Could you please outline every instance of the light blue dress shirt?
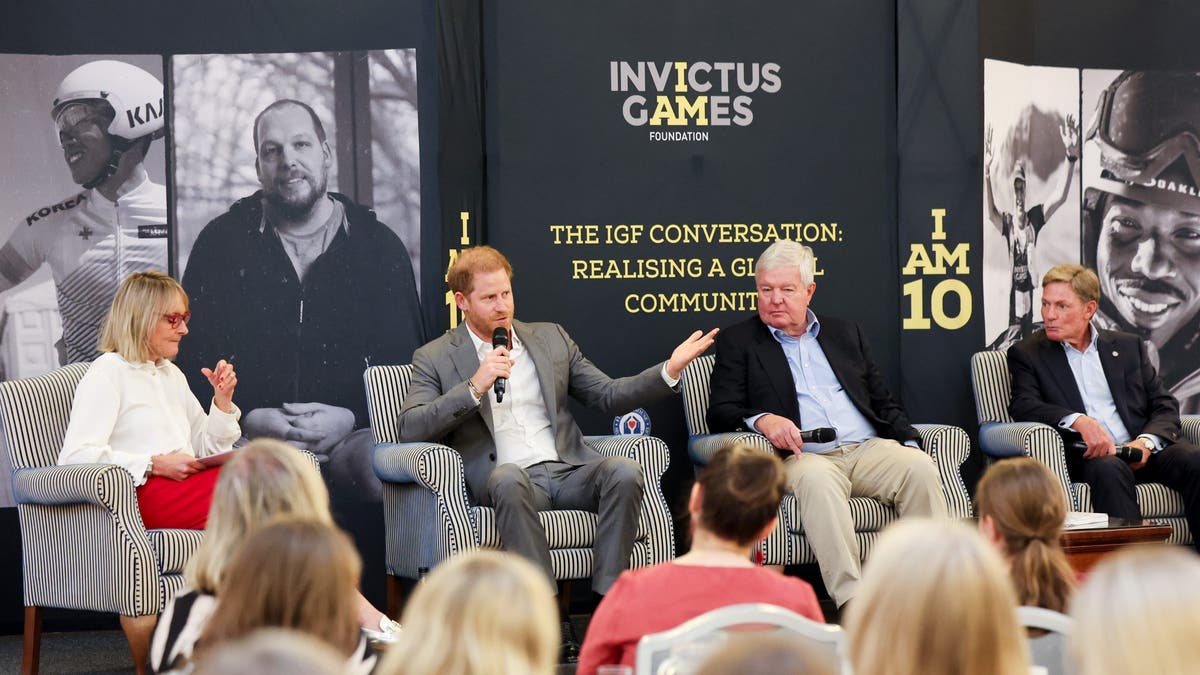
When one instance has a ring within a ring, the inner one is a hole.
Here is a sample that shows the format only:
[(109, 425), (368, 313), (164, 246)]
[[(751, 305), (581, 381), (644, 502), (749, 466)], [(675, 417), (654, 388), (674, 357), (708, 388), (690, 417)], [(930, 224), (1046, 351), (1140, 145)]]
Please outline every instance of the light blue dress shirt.
[[(819, 321), (812, 311), (807, 311), (808, 326), (803, 335), (797, 338), (773, 327), (767, 327), (782, 347), (790, 369), (799, 405), (801, 422), (806, 430), (829, 426), (837, 431), (836, 441), (822, 444), (804, 443), (804, 452), (826, 453), (840, 446), (862, 442), (876, 436), (875, 428), (856, 407), (842, 387), (817, 340), (820, 329)], [(752, 425), (762, 414), (746, 420), (747, 428), (756, 428)]]
[[(1124, 445), (1134, 438), (1119, 416), (1112, 393), (1106, 378), (1100, 358), (1098, 347), (1098, 330), (1093, 326), (1089, 326), (1092, 338), (1082, 353), (1065, 340), (1062, 344), (1071, 371), (1084, 403), (1085, 413), (1074, 413), (1063, 418), (1059, 423), (1060, 427), (1069, 428), (1082, 414), (1086, 414), (1099, 422), (1117, 445)], [(1155, 453), (1162, 447), (1163, 441), (1153, 434), (1142, 434), (1137, 438), (1146, 438), (1152, 442)]]

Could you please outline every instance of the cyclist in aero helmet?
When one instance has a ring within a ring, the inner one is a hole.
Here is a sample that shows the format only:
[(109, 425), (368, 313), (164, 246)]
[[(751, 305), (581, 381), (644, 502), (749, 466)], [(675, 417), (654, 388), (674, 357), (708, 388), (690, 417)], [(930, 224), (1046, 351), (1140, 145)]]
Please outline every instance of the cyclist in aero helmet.
[(1088, 132), (1084, 166), (1084, 264), (1095, 267), (1101, 282), (1101, 300), (1096, 320), (1101, 327), (1135, 332), (1150, 342), (1164, 383), (1180, 401), (1183, 414), (1200, 412), (1200, 263), (1200, 72), (1124, 71), (1101, 94), (1094, 119)]
[(97, 355), (96, 340), (100, 325), (122, 279), (134, 271), (167, 270), (167, 227), (165, 187), (151, 181), (142, 163), (153, 140), (163, 136), (165, 128), (164, 91), (160, 81), (142, 69), (123, 62), (99, 59), (76, 68), (61, 81), (49, 110), (71, 179), (84, 190), (39, 208), (23, 218), (0, 251), (0, 292), (18, 285), (46, 263), (52, 271), (64, 332), (58, 346), (62, 363), (91, 360)]

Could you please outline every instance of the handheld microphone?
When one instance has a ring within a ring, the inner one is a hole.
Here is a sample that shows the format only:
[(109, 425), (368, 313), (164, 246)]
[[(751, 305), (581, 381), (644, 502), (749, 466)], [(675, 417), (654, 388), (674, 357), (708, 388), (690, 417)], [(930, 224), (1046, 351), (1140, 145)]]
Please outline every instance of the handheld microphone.
[[(1140, 449), (1130, 446), (1120, 445), (1116, 447), (1115, 457), (1129, 464), (1140, 462), (1142, 459), (1142, 453)], [(1081, 440), (1071, 441), (1066, 444), (1067, 449), (1077, 452), (1082, 453), (1087, 450), (1087, 443)]]
[[(494, 349), (500, 347), (509, 347), (509, 338), (507, 329), (503, 327), (498, 327), (494, 329), (492, 340), (492, 345)], [(493, 387), (497, 403), (501, 402), (506, 390), (507, 378), (496, 378)]]
[(833, 442), (837, 438), (836, 429), (826, 427), (824, 428), (817, 428), (809, 430), (800, 430), (801, 439), (806, 443), (824, 443)]

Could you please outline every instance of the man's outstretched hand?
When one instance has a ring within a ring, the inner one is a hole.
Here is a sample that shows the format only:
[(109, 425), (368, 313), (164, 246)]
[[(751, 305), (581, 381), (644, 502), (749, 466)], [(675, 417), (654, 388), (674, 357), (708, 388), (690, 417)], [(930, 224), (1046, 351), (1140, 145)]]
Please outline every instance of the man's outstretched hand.
[(675, 348), (666, 365), (667, 375), (674, 380), (679, 378), (683, 370), (689, 363), (708, 349), (713, 344), (716, 334), (720, 331), (717, 327), (706, 333), (699, 330), (694, 331), (685, 341)]

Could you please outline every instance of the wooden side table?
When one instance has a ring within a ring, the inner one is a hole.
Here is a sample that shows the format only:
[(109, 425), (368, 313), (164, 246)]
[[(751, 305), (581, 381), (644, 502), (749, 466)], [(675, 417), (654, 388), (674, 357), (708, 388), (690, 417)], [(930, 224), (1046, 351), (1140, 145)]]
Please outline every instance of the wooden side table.
[(1153, 520), (1134, 520), (1110, 517), (1107, 527), (1085, 528), (1064, 530), (1060, 537), (1060, 543), (1072, 568), (1078, 573), (1088, 572), (1101, 557), (1130, 544), (1165, 542), (1172, 533), (1172, 526)]

